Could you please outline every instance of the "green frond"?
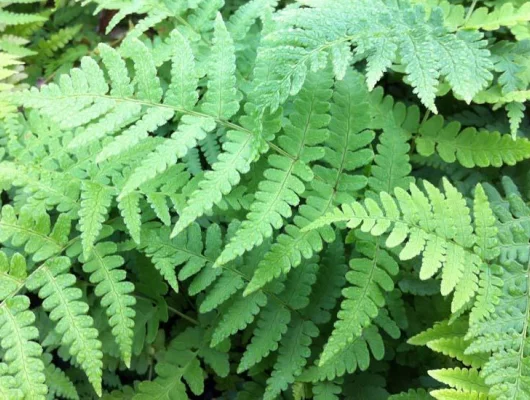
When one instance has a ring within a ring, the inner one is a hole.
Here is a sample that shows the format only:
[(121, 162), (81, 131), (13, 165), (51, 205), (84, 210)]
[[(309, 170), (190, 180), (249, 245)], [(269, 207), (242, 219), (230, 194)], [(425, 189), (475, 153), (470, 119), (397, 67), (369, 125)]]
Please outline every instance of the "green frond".
[(450, 369), (429, 370), (429, 375), (435, 379), (455, 389), (468, 392), (481, 393), (487, 394), (489, 390), (483, 379), (479, 375), (478, 370), (474, 369), (459, 368), (458, 367)]
[(33, 255), (32, 258), (35, 262), (47, 259), (61, 252), (68, 242), (71, 225), (70, 219), (62, 213), (58, 218), (52, 230), (50, 217), (44, 212), (37, 215), (33, 215), (26, 210), (21, 209), (18, 218), (12, 206), (6, 205), (2, 207), (0, 218), (0, 242), (4, 244), (8, 242), (14, 247), (23, 247), (25, 252)]
[(20, 389), (16, 388), (16, 382), (14, 377), (8, 374), (8, 366), (4, 363), (0, 363), (0, 393), (4, 398), (11, 399), (22, 399), (24, 395)]
[(348, 270), (345, 257), (345, 248), (341, 236), (338, 234), (336, 240), (328, 245), (323, 254), (312, 289), (308, 305), (304, 311), (305, 315), (318, 325), (328, 323), (332, 318), (332, 313), (342, 293), (342, 289), (346, 283), (345, 277)]
[(42, 358), (43, 358), (45, 366), (45, 371), (46, 383), (49, 389), (51, 395), (73, 400), (78, 400), (79, 396), (75, 386), (68, 376), (60, 369), (52, 363), (52, 356), (48, 353), (44, 353)]
[(136, 243), (140, 243), (141, 220), (140, 197), (139, 193), (130, 193), (126, 195), (118, 198), (118, 208), (124, 221), (129, 233), (133, 239)]
[(83, 247), (83, 253), (86, 259), (92, 250), (108, 214), (111, 203), (113, 192), (106, 186), (92, 182), (84, 181), (81, 188), (81, 205), (79, 213), (81, 236)]
[(208, 334), (199, 328), (192, 328), (183, 332), (171, 342), (162, 362), (157, 363), (155, 369), (157, 376), (155, 380), (141, 382), (138, 387), (140, 392), (133, 397), (139, 400), (163, 399), (170, 400), (178, 398), (188, 398), (186, 384), (194, 395), (199, 396), (204, 393), (204, 382), (206, 374), (201, 365), (199, 359), (200, 358), (221, 376), (225, 376), (228, 366), (228, 354), (222, 351), (208, 348)]
[(351, 374), (358, 370), (363, 371), (367, 370), (370, 364), (371, 354), (377, 360), (381, 360), (384, 355), (384, 345), (382, 336), (375, 325), (371, 325), (363, 331), (363, 334), (355, 338), (351, 341), (340, 351), (336, 353), (324, 365), (314, 365), (305, 370), (298, 379), (302, 381), (319, 382), (317, 381), (333, 380), (346, 374)]
[(432, 350), (457, 359), (467, 366), (478, 368), (482, 367), (487, 360), (487, 354), (483, 352), (472, 354), (468, 354), (466, 350), (473, 341), (465, 338), (467, 332), (469, 327), (468, 323), (462, 319), (457, 319), (454, 321), (446, 321), (438, 322), (431, 328), (414, 336), (408, 340), (408, 343), (414, 345), (425, 345)]
[(249, 324), (253, 322), (254, 318), (267, 303), (267, 298), (265, 294), (261, 292), (256, 292), (248, 296), (244, 297), (242, 295), (236, 296), (228, 306), (222, 317), (217, 324), (212, 335), (212, 340), (211, 345), (216, 346), (224, 340), (237, 332), (246, 328)]
[(342, 390), (340, 386), (335, 384), (332, 382), (319, 382), (314, 385), (312, 389), (313, 394), (315, 400), (337, 400), (339, 399), (338, 395), (340, 395)]
[(391, 96), (383, 97), (383, 92), (377, 89), (372, 92), (370, 99), (374, 117), (372, 124), (372, 129), (383, 129), (378, 138), (379, 142), (376, 146), (376, 152), (368, 181), (369, 188), (374, 192), (388, 191), (399, 186), (405, 190), (414, 179), (409, 175), (412, 169), (409, 156), (410, 146), (408, 142), (410, 138), (410, 132), (414, 132), (419, 124), (419, 109), (415, 106), (407, 108), (401, 103), (395, 104)]
[[(213, 259), (208, 255), (217, 253), (222, 243), (222, 238), (220, 228), (216, 225), (211, 225), (206, 232), (206, 239), (203, 239), (201, 231), (197, 224), (192, 224), (184, 231), (175, 237), (170, 239), (170, 229), (157, 223), (144, 224), (142, 235), (142, 247), (147, 256), (151, 258), (154, 265), (175, 291), (178, 292), (178, 284), (177, 280), (184, 280), (199, 273), (204, 267), (213, 263)], [(181, 266), (178, 275), (175, 270), (176, 266)]]
[(10, 297), (17, 292), (24, 286), (27, 275), (26, 259), (20, 254), (16, 253), (9, 259), (5, 252), (0, 252), (0, 300), (4, 300)]
[(379, 243), (363, 242), (358, 242), (357, 251), (367, 258), (354, 258), (349, 261), (350, 270), (346, 275), (346, 280), (351, 284), (342, 290), (344, 298), (331, 335), (326, 344), (320, 357), (319, 365), (324, 365), (343, 349), (355, 338), (361, 336), (363, 329), (370, 325), (372, 321), (378, 314), (380, 308), (385, 305), (384, 293), (392, 291), (394, 287), (394, 283), (392, 277), (398, 273), (399, 267), (395, 260), (384, 250), (379, 248)]
[(486, 394), (473, 392), (469, 393), (451, 389), (438, 389), (430, 392), (431, 396), (438, 400), (466, 400), (470, 399), (477, 400), (489, 400), (493, 398)]
[(419, 135), (415, 140), (418, 152), (423, 156), (430, 156), (436, 152), (445, 162), (452, 163), (457, 161), (465, 167), (472, 168), (476, 166), (483, 167), (493, 166), (500, 167), (505, 164), (513, 165), (520, 161), (530, 158), (530, 143), (527, 139), (521, 138), (514, 139), (508, 134), (503, 135), (497, 132), (478, 131), (474, 128), (468, 128), (461, 130), (461, 125), (457, 122), (451, 122), (444, 126), (443, 117), (437, 116), (420, 125)]
[(81, 290), (73, 286), (76, 281), (76, 277), (68, 272), (70, 265), (69, 259), (65, 257), (59, 257), (47, 261), (33, 273), (28, 278), (26, 285), (28, 289), (34, 291), (38, 290), (38, 295), (43, 301), (43, 308), (49, 312), (50, 319), (57, 323), (55, 329), (60, 336), (63, 344), (69, 348), (70, 353), (81, 366), (97, 393), (101, 395), (102, 358), (101, 343), (98, 337), (98, 332), (93, 326), (93, 318), (87, 315), (89, 306), (81, 299), (82, 295)]
[(227, 139), (223, 145), (223, 151), (219, 156), (217, 162), (212, 166), (212, 170), (205, 172), (203, 180), (199, 184), (199, 188), (191, 195), (186, 207), (182, 212), (170, 236), (175, 237), (194, 221), (205, 213), (211, 210), (213, 206), (221, 201), (223, 196), (227, 194), (240, 182), (241, 174), (247, 173), (250, 169), (250, 165), (257, 157), (263, 144), (262, 139), (246, 132), (236, 131), (229, 131), (226, 136)]
[(398, 394), (393, 395), (389, 397), (389, 400), (428, 400), (432, 399), (428, 392), (423, 389), (412, 389), (407, 392), (405, 392)]
[(368, 58), (368, 75), (371, 88), (399, 54), (408, 80), (425, 106), (436, 112), (434, 101), (440, 77), (445, 77), (457, 95), (464, 97), (468, 102), (492, 80), (492, 65), (481, 34), (474, 31), (462, 31), (455, 34), (448, 32), (443, 25), (443, 15), (440, 9), (432, 9), (430, 18), (426, 19), (422, 6), (412, 7), (408, 2), (390, 3), (369, 1), (351, 2), (342, 0), (333, 8), (324, 3), (314, 2), (307, 7), (282, 10), (275, 17), (279, 27), (267, 35), (257, 61), (273, 66), (267, 81), (258, 81), (255, 97), (260, 99), (260, 105), (274, 110), (290, 96), (298, 93), (309, 69), (316, 70), (324, 68), (329, 54), (337, 77), (341, 80), (352, 57), (350, 47), (354, 45), (358, 47), (357, 58)]
[(300, 318), (296, 318), (291, 321), (288, 331), (280, 343), (278, 356), (271, 375), (267, 381), (267, 385), (264, 396), (264, 400), (274, 400), (281, 392), (286, 390), (289, 384), (293, 383), (296, 376), (299, 375), (302, 369), (307, 364), (307, 358), (311, 355), (310, 348), (313, 338), (317, 337), (320, 330), (310, 321), (304, 321)]
[(277, 4), (279, 0), (251, 0), (241, 5), (231, 16), (227, 24), (227, 28), (234, 41), (238, 42), (243, 40), (257, 19), (261, 17), (267, 8), (274, 8)]
[(44, 21), (47, 19), (42, 16), (34, 14), (18, 13), (12, 12), (4, 9), (0, 9), (0, 24), (8, 26), (22, 25), (27, 24)]
[(119, 198), (130, 195), (135, 189), (164, 172), (179, 160), (185, 157), (191, 149), (196, 147), (201, 140), (205, 139), (210, 132), (216, 127), (214, 120), (209, 118), (190, 116), (185, 115), (182, 119), (177, 130), (171, 136), (171, 138), (165, 140), (137, 167), (123, 188)]
[(209, 79), (207, 89), (201, 107), (201, 111), (218, 119), (222, 119), (227, 120), (236, 114), (240, 107), (239, 102), (242, 96), (236, 88), (236, 80), (235, 73), (236, 69), (235, 58), (235, 50), (233, 41), (220, 14), (218, 14), (214, 24), (214, 31), (212, 48), (212, 52), (208, 61), (208, 70), (207, 75)]
[[(368, 198), (362, 203), (356, 202), (331, 212), (303, 229), (307, 231), (334, 223), (345, 222), (350, 230), (359, 226), (361, 230), (377, 237), (389, 232), (385, 245), (392, 249), (408, 240), (398, 255), (402, 261), (424, 254), (420, 275), (420, 279), (427, 279), (435, 275), (438, 270), (442, 268), (442, 281), (441, 294), (446, 295), (456, 289), (452, 307), (457, 310), (473, 297), (478, 287), (477, 276), (480, 259), (472, 250), (476, 239), (471, 222), (470, 211), (461, 195), (448, 181), (444, 180), (445, 195), (429, 183), (424, 181), (427, 196), (415, 184), (411, 184), (408, 192), (400, 188), (395, 188), (395, 198), (385, 192), (380, 192), (378, 201)], [(465, 270), (467, 278), (457, 285)]]
[(505, 194), (504, 198), (491, 184), (484, 186), (493, 211), (498, 220), (497, 224), (500, 255), (500, 262), (516, 260), (525, 264), (530, 260), (530, 250), (527, 245), (527, 239), (530, 235), (530, 228), (527, 221), (530, 221), (530, 209), (526, 204), (524, 199), (516, 184), (508, 177), (503, 177), (501, 181), (503, 190)]
[(335, 236), (333, 230), (326, 228), (316, 231), (301, 231), (306, 225), (328, 212), (337, 203), (352, 201), (352, 195), (362, 190), (367, 184), (367, 177), (359, 169), (369, 164), (373, 158), (373, 151), (368, 148), (374, 137), (374, 133), (366, 129), (370, 123), (369, 93), (360, 73), (347, 74), (345, 79), (336, 83), (330, 110), (329, 138), (323, 143), (326, 148), (323, 158), (311, 168), (315, 176), (305, 198), (305, 204), (300, 206), (298, 215), (294, 218), (293, 223), (286, 226), (283, 233), (279, 235), (270, 250), (259, 264), (245, 291), (248, 294), (262, 287), (270, 281), (286, 273), (300, 264), (303, 258), (308, 258), (323, 248), (323, 242), (332, 242)]
[(0, 345), (4, 351), (3, 361), (7, 363), (9, 374), (15, 378), (14, 388), (20, 389), (24, 398), (42, 400), (46, 399), (48, 389), (45, 383), (44, 365), (41, 359), (42, 353), (42, 347), (37, 341), (39, 334), (34, 325), (35, 321), (35, 314), (29, 310), (30, 302), (29, 298), (25, 296), (17, 296), (4, 300), (0, 306)]
[(473, 11), (463, 26), (466, 29), (480, 29), (488, 31), (492, 31), (497, 30), (501, 27), (513, 27), (516, 25), (522, 25), (530, 21), (530, 4), (526, 2), (517, 8), (514, 4), (508, 2), (494, 8), (491, 12), (487, 7), (480, 7)]
[(96, 296), (101, 297), (101, 304), (106, 310), (113, 336), (120, 349), (121, 356), (126, 365), (130, 366), (133, 342), (133, 334), (135, 311), (133, 307), (136, 303), (136, 299), (131, 295), (134, 290), (134, 285), (130, 282), (126, 280), (126, 274), (125, 270), (121, 269), (125, 261), (121, 256), (116, 255), (117, 247), (115, 243), (111, 242), (100, 242), (94, 246), (88, 258), (81, 257), (84, 272), (90, 275), (90, 282), (96, 285), (95, 290)]
[(264, 308), (259, 315), (256, 328), (254, 330), (254, 334), (250, 343), (247, 347), (245, 351), (238, 367), (238, 372), (242, 373), (258, 363), (272, 352), (278, 350), (278, 343), (287, 331), (289, 323), (291, 319), (291, 314), (287, 308), (279, 307), (274, 303), (269, 303)]
[(279, 229), (283, 224), (284, 219), (291, 217), (292, 213), (291, 209), (300, 203), (299, 197), (305, 190), (305, 183), (315, 178), (308, 164), (323, 157), (324, 149), (318, 146), (327, 139), (326, 127), (329, 121), (327, 114), (329, 107), (329, 100), (332, 94), (330, 89), (332, 82), (331, 76), (324, 76), (320, 78), (308, 78), (304, 87), (294, 103), (294, 110), (289, 117), (289, 123), (283, 127), (283, 134), (279, 134), (278, 141), (279, 146), (287, 155), (271, 155), (268, 159), (269, 168), (264, 172), (264, 179), (260, 183), (249, 213), (237, 232), (225, 248), (216, 262), (216, 266), (222, 265), (241, 255), (262, 243), (264, 239), (272, 236), (274, 229)]

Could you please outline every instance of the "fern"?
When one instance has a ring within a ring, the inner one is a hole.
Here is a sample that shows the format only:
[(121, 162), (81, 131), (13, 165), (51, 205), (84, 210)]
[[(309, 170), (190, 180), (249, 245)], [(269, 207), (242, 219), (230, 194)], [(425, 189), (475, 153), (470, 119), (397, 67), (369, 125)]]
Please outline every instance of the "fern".
[(300, 98), (295, 103), (296, 111), (290, 115), (290, 124), (284, 127), (284, 135), (278, 136), (278, 143), (286, 155), (271, 155), (268, 160), (270, 167), (264, 173), (265, 179), (261, 183), (254, 202), (250, 207), (250, 212), (238, 231), (231, 241), (225, 248), (216, 262), (218, 266), (229, 261), (260, 244), (273, 233), (273, 228), (277, 229), (283, 225), (283, 218), (289, 218), (292, 214), (290, 208), (299, 204), (299, 197), (305, 190), (304, 182), (310, 181), (315, 177), (307, 164), (323, 156), (323, 149), (316, 146), (326, 139), (325, 125), (329, 122), (326, 113), (331, 92), (329, 88), (332, 82), (327, 76), (321, 81), (312, 81), (308, 79), (307, 84), (300, 94)]
[(102, 354), (100, 350), (101, 344), (97, 337), (99, 332), (94, 328), (92, 318), (86, 315), (89, 306), (81, 299), (81, 291), (77, 288), (71, 287), (75, 281), (75, 276), (66, 272), (70, 266), (68, 258), (56, 258), (47, 262), (29, 278), (26, 286), (31, 290), (38, 290), (39, 297), (44, 300), (43, 307), (50, 312), (50, 317), (53, 321), (57, 321), (56, 331), (61, 335), (63, 344), (69, 346), (72, 355), (85, 371), (96, 392), (101, 395)]
[[(371, 161), (373, 152), (365, 147), (373, 140), (373, 133), (365, 130), (369, 121), (368, 93), (358, 74), (352, 74), (350, 78), (338, 83), (334, 97), (334, 104), (330, 110), (332, 117), (336, 115), (335, 124), (329, 127), (331, 137), (323, 143), (330, 148), (322, 159), (329, 165), (315, 165), (313, 169), (315, 176), (325, 177), (325, 180), (313, 180), (304, 205), (300, 207), (300, 214), (293, 224), (286, 226), (284, 234), (280, 235), (270, 251), (261, 262), (246, 290), (249, 293), (263, 286), (268, 282), (300, 264), (302, 257), (308, 258), (316, 251), (321, 250), (323, 240), (331, 242), (334, 236), (332, 231), (326, 229), (319, 232), (301, 232), (302, 228), (320, 215), (324, 214), (341, 195), (348, 190), (362, 190), (366, 185), (366, 176), (356, 174), (348, 175), (346, 171), (354, 171)], [(349, 94), (355, 92), (355, 97)]]
[(378, 315), (378, 311), (384, 304), (384, 291), (390, 292), (393, 288), (392, 275), (396, 275), (398, 271), (398, 266), (394, 259), (387, 253), (379, 249), (377, 244), (366, 242), (360, 242), (356, 250), (368, 258), (354, 258), (350, 260), (350, 270), (346, 276), (347, 281), (353, 286), (343, 289), (344, 300), (341, 305), (341, 311), (337, 314), (338, 319), (335, 324), (333, 332), (324, 349), (319, 361), (322, 366), (348, 344), (353, 338), (361, 335), (363, 328), (369, 326), (372, 319)]
[(45, 399), (48, 391), (45, 383), (44, 365), (41, 359), (42, 351), (41, 346), (34, 341), (38, 336), (38, 331), (33, 325), (35, 318), (34, 314), (28, 310), (30, 303), (29, 299), (25, 296), (16, 296), (6, 300), (2, 305), (0, 312), (0, 335), (3, 339), (0, 343), (5, 352), (4, 359), (8, 364), (9, 371), (16, 381), (16, 387), (21, 391), (26, 398)]
[(444, 161), (450, 163), (457, 161), (465, 167), (470, 168), (477, 166), (482, 167), (494, 166), (499, 167), (505, 164), (512, 165), (530, 156), (530, 148), (526, 139), (518, 139), (514, 140), (508, 135), (501, 135), (497, 132), (491, 133), (483, 131), (477, 131), (473, 128), (467, 128), (460, 131), (460, 123), (454, 122), (442, 127), (443, 119), (437, 116), (422, 124), (419, 130), (419, 135), (416, 141), (418, 153), (424, 156), (429, 156), (437, 152)]
[[(353, 203), (333, 211), (305, 228), (307, 230), (315, 229), (327, 224), (345, 221), (350, 229), (361, 225), (361, 230), (377, 237), (389, 231), (385, 244), (390, 249), (408, 240), (398, 256), (404, 261), (423, 253), (423, 260), (419, 278), (426, 279), (432, 277), (442, 267), (442, 280), (441, 293), (446, 295), (457, 289), (452, 304), (453, 310), (457, 310), (473, 297), (477, 289), (476, 276), (480, 259), (472, 250), (475, 239), (468, 209), (462, 197), (448, 181), (444, 181), (446, 196), (426, 181), (425, 185), (427, 196), (423, 194), (415, 184), (411, 184), (409, 193), (398, 187), (395, 191), (395, 199), (385, 192), (380, 193), (381, 208), (375, 200), (368, 199), (363, 203)], [(464, 273), (463, 259), (467, 264), (468, 278), (464, 281), (465, 285), (457, 285), (459, 279)], [(437, 221), (436, 216), (442, 213), (447, 216)], [(451, 202), (450, 208), (447, 202)], [(434, 209), (436, 214), (432, 214)]]
[(453, 2), (445, 0), (306, 0), (57, 1), (13, 0), (0, 6), (0, 399), (174, 399), (179, 398), (290, 399), (529, 399), (528, 350), (530, 208), (528, 204), (528, 128), (530, 8), (524, 0)]
[[(406, 73), (415, 91), (427, 107), (436, 112), (434, 101), (439, 75), (446, 77), (456, 94), (462, 96), (469, 102), (477, 92), (486, 86), (491, 77), (492, 66), (480, 35), (473, 32), (447, 33), (443, 27), (443, 18), (438, 9), (434, 9), (430, 19), (426, 20), (420, 8), (413, 8), (406, 2), (390, 4), (369, 2), (358, 2), (354, 4), (345, 1), (329, 9), (316, 2), (314, 7), (286, 11), (278, 16), (281, 28), (268, 35), (261, 56), (264, 62), (275, 63), (278, 67), (268, 82), (259, 82), (258, 91), (263, 106), (270, 106), (273, 110), (291, 94), (297, 94), (307, 72), (309, 62), (312, 69), (320, 69), (324, 63), (315, 61), (327, 57), (326, 52), (330, 52), (335, 73), (339, 78), (343, 77), (350, 59), (350, 44), (358, 46), (361, 57), (368, 59), (370, 88), (374, 86), (382, 75), (395, 59), (399, 48)], [(284, 52), (276, 50), (282, 47), (289, 50)], [(319, 37), (319, 32), (326, 32), (327, 35)]]

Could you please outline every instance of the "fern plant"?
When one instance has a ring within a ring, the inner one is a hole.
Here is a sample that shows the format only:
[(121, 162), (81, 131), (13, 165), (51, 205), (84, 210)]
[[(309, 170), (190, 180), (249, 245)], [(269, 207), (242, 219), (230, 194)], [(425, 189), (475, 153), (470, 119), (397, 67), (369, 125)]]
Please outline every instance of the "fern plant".
[(292, 399), (530, 399), (528, 347), (530, 231), (528, 188), (530, 150), (525, 104), (528, 98), (529, 3), (520, 0), (459, 2), (417, 0), (337, 1), (312, 0), (58, 1), (52, 4), (23, 0), (0, 5), (0, 77), (2, 81), (0, 134), (0, 398), (5, 399)]

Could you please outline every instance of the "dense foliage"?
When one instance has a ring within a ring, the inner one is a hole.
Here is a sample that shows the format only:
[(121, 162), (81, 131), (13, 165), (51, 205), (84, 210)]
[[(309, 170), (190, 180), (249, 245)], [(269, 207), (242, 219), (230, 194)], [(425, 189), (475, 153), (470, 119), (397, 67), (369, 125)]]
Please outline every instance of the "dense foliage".
[(0, 0), (0, 399), (261, 399), (530, 400), (530, 127), (524, 111), (530, 95), (530, 2), (521, 0), (61, 0)]

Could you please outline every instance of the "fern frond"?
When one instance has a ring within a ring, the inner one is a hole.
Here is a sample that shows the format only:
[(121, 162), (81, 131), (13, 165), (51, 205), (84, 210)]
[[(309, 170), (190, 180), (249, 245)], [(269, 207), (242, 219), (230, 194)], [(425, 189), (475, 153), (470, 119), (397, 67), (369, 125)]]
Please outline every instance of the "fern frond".
[(360, 242), (356, 249), (367, 258), (354, 258), (349, 261), (350, 270), (346, 275), (346, 279), (352, 285), (343, 289), (343, 299), (332, 333), (321, 354), (319, 364), (324, 365), (346, 346), (352, 339), (361, 335), (363, 329), (367, 327), (378, 314), (380, 309), (385, 303), (384, 292), (389, 292), (393, 290), (394, 284), (391, 276), (396, 275), (399, 269), (398, 264), (385, 250), (379, 248), (379, 243)]
[(467, 128), (460, 131), (461, 125), (457, 122), (452, 122), (444, 126), (443, 117), (437, 116), (420, 125), (419, 136), (415, 139), (417, 146), (418, 153), (424, 156), (429, 156), (437, 152), (444, 161), (450, 163), (457, 161), (465, 167), (472, 168), (476, 166), (483, 167), (493, 166), (500, 167), (504, 164), (513, 165), (520, 161), (530, 158), (530, 143), (527, 139), (521, 138), (514, 139), (508, 134), (503, 135), (497, 132), (478, 131), (474, 128)]
[(478, 370), (474, 369), (457, 368), (448, 369), (430, 370), (429, 375), (435, 379), (455, 389), (467, 392), (472, 392), (474, 396), (479, 393), (488, 394), (489, 388), (484, 381), (479, 375)]
[(0, 300), (4, 300), (16, 293), (24, 286), (27, 273), (26, 260), (20, 253), (14, 253), (10, 260), (5, 252), (0, 252)]
[(256, 95), (262, 107), (269, 107), (273, 110), (285, 101), (287, 97), (298, 93), (309, 69), (316, 70), (324, 68), (329, 53), (337, 76), (341, 80), (351, 57), (350, 45), (358, 46), (358, 58), (368, 58), (370, 85), (374, 84), (399, 53), (409, 81), (424, 104), (435, 113), (434, 99), (440, 76), (445, 76), (456, 94), (463, 97), (469, 102), (477, 92), (486, 87), (492, 77), (492, 65), (481, 34), (474, 32), (449, 33), (443, 26), (443, 13), (438, 9), (433, 9), (428, 20), (421, 6), (412, 7), (408, 2), (391, 3), (366, 1), (352, 3), (344, 0), (331, 7), (319, 2), (309, 3), (310, 7), (286, 9), (278, 13), (275, 17), (278, 27), (268, 35), (258, 57), (259, 61), (271, 65), (271, 72), (266, 81), (258, 81)]
[(0, 242), (3, 243), (9, 242), (13, 247), (20, 247), (24, 246), (24, 251), (29, 254), (33, 254), (33, 261), (41, 261), (49, 258), (61, 252), (68, 242), (71, 225), (70, 219), (65, 215), (61, 213), (52, 230), (51, 227), (50, 217), (44, 212), (35, 216), (23, 209), (20, 212), (18, 218), (13, 208), (9, 204), (2, 207), (0, 219)]
[(305, 190), (305, 183), (315, 178), (308, 164), (322, 157), (325, 150), (317, 146), (326, 140), (327, 133), (325, 128), (330, 119), (326, 114), (329, 108), (328, 102), (332, 94), (330, 88), (332, 84), (331, 76), (323, 76), (319, 78), (308, 78), (304, 87), (294, 103), (295, 110), (290, 114), (290, 123), (283, 128), (283, 134), (278, 137), (279, 146), (287, 155), (270, 155), (268, 161), (270, 166), (264, 173), (265, 179), (260, 183), (246, 220), (241, 225), (238, 231), (225, 248), (216, 262), (216, 266), (222, 265), (261, 244), (265, 238), (272, 236), (273, 230), (281, 227), (285, 218), (289, 218), (292, 214), (291, 208), (299, 204), (299, 197)]
[(380, 333), (375, 325), (371, 325), (364, 330), (362, 335), (355, 338), (345, 347), (331, 358), (328, 362), (323, 365), (313, 365), (303, 372), (298, 379), (302, 381), (319, 382), (317, 381), (333, 380), (338, 377), (353, 373), (358, 370), (364, 371), (370, 366), (370, 353), (377, 360), (381, 360), (384, 355), (384, 343)]
[[(391, 249), (409, 239), (400, 253), (400, 259), (407, 260), (423, 253), (423, 261), (420, 275), (420, 279), (429, 279), (442, 267), (442, 282), (441, 293), (447, 295), (456, 289), (453, 307), (456, 311), (473, 296), (477, 288), (476, 280), (467, 279), (464, 287), (457, 287), (457, 283), (464, 272), (464, 258), (467, 270), (472, 269), (474, 276), (478, 271), (480, 259), (472, 250), (476, 240), (471, 223), (470, 211), (462, 197), (448, 181), (444, 179), (445, 196), (428, 182), (424, 182), (427, 196), (413, 183), (410, 187), (410, 193), (400, 188), (395, 189), (396, 199), (384, 192), (380, 193), (380, 205), (372, 199), (366, 199), (363, 204), (357, 202), (350, 205), (345, 205), (304, 228), (305, 231), (344, 221), (350, 229), (360, 226), (361, 230), (375, 236), (380, 236), (387, 232), (391, 233), (384, 244)], [(440, 213), (446, 214), (446, 218), (442, 218)]]
[(465, 365), (475, 368), (479, 368), (483, 366), (487, 360), (487, 354), (482, 352), (474, 354), (468, 354), (466, 350), (472, 342), (470, 339), (466, 339), (465, 336), (469, 328), (468, 322), (460, 318), (453, 321), (443, 321), (435, 323), (433, 327), (414, 336), (409, 339), (408, 343), (414, 345), (425, 345), (432, 350), (457, 359)]
[(257, 19), (263, 14), (265, 9), (270, 8), (274, 8), (277, 4), (279, 0), (253, 0), (242, 4), (231, 16), (227, 24), (227, 28), (233, 39), (237, 42), (243, 40)]
[(52, 357), (49, 353), (45, 353), (43, 356), (45, 367), (45, 371), (46, 383), (49, 389), (50, 394), (73, 400), (78, 400), (79, 396), (75, 386), (68, 376), (60, 369), (52, 364)]
[[(174, 238), (170, 238), (170, 232), (169, 228), (156, 223), (144, 224), (142, 235), (142, 247), (146, 254), (151, 258), (154, 265), (168, 282), (174, 290), (178, 292), (178, 288), (177, 275), (179, 280), (184, 280), (198, 273), (207, 265), (211, 265), (214, 261), (207, 256), (218, 252), (222, 243), (222, 238), (220, 228), (216, 225), (211, 225), (206, 232), (206, 240), (203, 239), (199, 226), (194, 224), (189, 227), (183, 232)], [(175, 270), (175, 266), (182, 266), (178, 274)]]
[(262, 144), (262, 139), (246, 132), (236, 131), (229, 131), (227, 134), (227, 140), (223, 145), (224, 152), (219, 155), (218, 160), (212, 167), (212, 170), (205, 173), (204, 178), (199, 184), (199, 188), (191, 195), (186, 207), (182, 212), (170, 236), (175, 237), (194, 221), (205, 213), (211, 210), (213, 206), (221, 201), (222, 197), (230, 192), (234, 186), (240, 182), (241, 175), (249, 171), (251, 162), (254, 162), (260, 151)]
[(173, 133), (170, 139), (167, 139), (156, 148), (141, 164), (128, 179), (127, 182), (123, 188), (119, 198), (130, 195), (132, 191), (151, 179), (164, 172), (179, 160), (186, 156), (189, 150), (197, 146), (198, 142), (204, 139), (216, 126), (214, 120), (209, 118), (189, 116), (184, 116), (182, 119), (176, 132)]
[(323, 248), (323, 241), (330, 242), (334, 240), (334, 232), (330, 229), (322, 229), (317, 232), (301, 232), (302, 228), (330, 210), (335, 202), (341, 203), (351, 201), (353, 195), (364, 188), (367, 183), (367, 177), (361, 172), (355, 171), (370, 163), (373, 158), (373, 151), (367, 147), (374, 138), (374, 133), (367, 130), (370, 120), (369, 96), (367, 88), (359, 74), (350, 74), (342, 81), (337, 82), (331, 106), (331, 119), (329, 127), (330, 136), (324, 143), (326, 150), (323, 158), (312, 168), (315, 176), (305, 198), (305, 204), (299, 207), (299, 211), (292, 224), (288, 224), (260, 263), (246, 289), (244, 294), (248, 294), (262, 287), (270, 281), (298, 266), (304, 258), (308, 258)]
[(239, 111), (239, 102), (242, 97), (236, 87), (236, 80), (235, 73), (236, 69), (235, 58), (235, 50), (233, 41), (220, 14), (218, 14), (214, 24), (214, 32), (212, 48), (212, 53), (208, 62), (208, 83), (207, 90), (204, 96), (204, 100), (201, 104), (201, 111), (218, 119), (228, 120)]
[(79, 213), (81, 236), (83, 247), (83, 252), (86, 259), (94, 247), (96, 239), (100, 232), (109, 210), (113, 194), (109, 187), (92, 182), (84, 181), (81, 190), (81, 207)]
[(8, 365), (10, 375), (14, 377), (16, 381), (15, 385), (23, 394), (24, 398), (40, 400), (46, 399), (48, 389), (45, 383), (44, 365), (41, 359), (42, 353), (42, 347), (37, 342), (38, 332), (34, 325), (35, 319), (34, 313), (29, 310), (30, 302), (29, 298), (25, 296), (15, 296), (4, 301), (0, 306), (0, 345), (5, 352), (3, 359)]
[(310, 346), (313, 339), (318, 335), (319, 331), (317, 327), (310, 321), (304, 321), (300, 318), (294, 318), (287, 333), (280, 343), (279, 354), (272, 373), (270, 377), (267, 381), (267, 385), (264, 396), (264, 400), (274, 400), (281, 392), (286, 390), (289, 384), (293, 383), (296, 376), (299, 375), (305, 365), (310, 354)]
[(283, 307), (279, 307), (273, 303), (268, 303), (260, 314), (257, 323), (252, 340), (245, 351), (238, 367), (238, 372), (241, 373), (249, 369), (266, 357), (273, 351), (278, 350), (278, 343), (287, 331), (291, 316), (289, 310)]
[(126, 280), (126, 272), (121, 268), (125, 261), (121, 256), (116, 255), (117, 247), (113, 242), (100, 242), (94, 246), (88, 258), (81, 257), (84, 272), (90, 275), (90, 282), (96, 285), (95, 290), (96, 296), (101, 297), (101, 304), (106, 310), (112, 332), (119, 347), (122, 358), (128, 368), (131, 362), (133, 339), (133, 333), (135, 312), (134, 307), (136, 300), (131, 294), (134, 290), (134, 285), (130, 282)]
[(527, 23), (530, 19), (530, 3), (525, 2), (518, 8), (511, 3), (505, 3), (495, 8), (491, 11), (485, 7), (481, 7), (473, 11), (469, 16), (463, 27), (467, 29), (480, 29), (488, 31), (496, 30), (503, 26), (506, 27), (512, 27), (516, 25)]
[(101, 344), (98, 338), (98, 332), (93, 326), (93, 318), (87, 315), (88, 305), (81, 300), (82, 294), (80, 289), (72, 287), (76, 281), (75, 276), (69, 273), (70, 263), (69, 259), (65, 257), (59, 257), (47, 261), (27, 279), (26, 287), (30, 290), (38, 290), (38, 295), (43, 301), (43, 306), (49, 313), (51, 320), (57, 322), (55, 329), (61, 337), (61, 342), (69, 348), (70, 353), (81, 366), (86, 373), (97, 394), (101, 394), (102, 359)]

